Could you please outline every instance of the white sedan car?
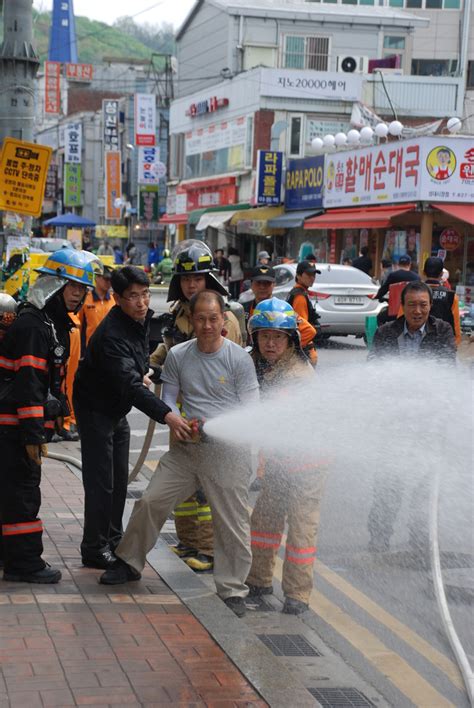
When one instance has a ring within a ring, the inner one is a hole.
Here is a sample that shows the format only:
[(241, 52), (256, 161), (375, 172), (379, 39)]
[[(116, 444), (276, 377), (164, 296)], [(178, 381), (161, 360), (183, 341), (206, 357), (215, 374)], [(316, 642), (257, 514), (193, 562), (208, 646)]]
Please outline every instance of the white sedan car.
[[(322, 272), (316, 275), (316, 280), (310, 291), (310, 295), (314, 300), (317, 312), (320, 316), (319, 325), (323, 337), (355, 335), (360, 337), (365, 335), (365, 321), (367, 316), (377, 316), (381, 310), (387, 307), (387, 303), (380, 303), (375, 297), (379, 287), (378, 283), (365, 273), (351, 266), (323, 263), (318, 263), (316, 268)], [(285, 300), (294, 285), (297, 263), (275, 265), (276, 281), (273, 295)], [(252, 291), (245, 291), (240, 297), (241, 304), (253, 298)]]

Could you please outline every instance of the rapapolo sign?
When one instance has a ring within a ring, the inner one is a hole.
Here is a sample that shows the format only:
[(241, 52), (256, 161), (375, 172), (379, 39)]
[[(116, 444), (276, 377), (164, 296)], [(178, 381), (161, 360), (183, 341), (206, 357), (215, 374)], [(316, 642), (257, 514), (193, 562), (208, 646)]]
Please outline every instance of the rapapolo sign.
[(5, 138), (0, 159), (0, 210), (10, 211), (36, 217), (41, 216), (45, 188), (49, 164), (52, 152), (51, 147), (21, 141), (10, 138)]

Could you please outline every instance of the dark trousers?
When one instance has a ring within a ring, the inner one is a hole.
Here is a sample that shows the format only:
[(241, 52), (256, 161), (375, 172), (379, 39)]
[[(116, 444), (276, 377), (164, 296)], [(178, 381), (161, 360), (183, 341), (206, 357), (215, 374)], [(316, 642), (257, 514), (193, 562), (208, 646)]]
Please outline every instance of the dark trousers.
[(84, 530), (81, 551), (83, 558), (94, 556), (108, 545), (113, 551), (122, 538), (122, 518), (126, 499), (129, 465), (130, 427), (125, 417), (118, 419), (87, 409), (75, 401), (74, 406), (81, 439), (82, 473), (85, 496), (84, 511)]
[(239, 299), (242, 280), (237, 280), (239, 281), (233, 281), (229, 282), (229, 290), (231, 299), (235, 300)]
[(41, 557), (43, 550), (41, 521), (38, 517), (41, 503), (40, 483), (41, 479), (41, 465), (37, 465), (27, 456), (25, 448), (18, 440), (0, 438), (1, 452), (0, 477), (0, 524), (2, 536), (4, 570), (9, 573), (35, 572), (44, 568), (46, 564)]

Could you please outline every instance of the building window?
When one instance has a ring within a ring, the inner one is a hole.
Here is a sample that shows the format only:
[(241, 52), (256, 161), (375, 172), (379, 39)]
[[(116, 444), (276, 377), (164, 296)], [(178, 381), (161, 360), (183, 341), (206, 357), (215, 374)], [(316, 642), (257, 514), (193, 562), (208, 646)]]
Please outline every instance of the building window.
[(323, 71), (328, 71), (329, 53), (329, 37), (324, 37), (286, 36), (285, 41), (285, 49), (283, 61), (284, 68), (308, 69)]
[(389, 6), (398, 8), (403, 7), (407, 9), (461, 9), (461, 0), (389, 0)]
[(448, 60), (416, 59), (412, 59), (412, 75), (425, 76), (454, 76), (457, 70), (457, 60)]
[(302, 123), (303, 119), (302, 116), (292, 116), (290, 120), (289, 147), (289, 151), (290, 155), (294, 157), (299, 157), (301, 154), (302, 132)]
[(472, 60), (468, 62), (467, 81), (467, 87), (470, 88), (474, 88), (474, 61)]

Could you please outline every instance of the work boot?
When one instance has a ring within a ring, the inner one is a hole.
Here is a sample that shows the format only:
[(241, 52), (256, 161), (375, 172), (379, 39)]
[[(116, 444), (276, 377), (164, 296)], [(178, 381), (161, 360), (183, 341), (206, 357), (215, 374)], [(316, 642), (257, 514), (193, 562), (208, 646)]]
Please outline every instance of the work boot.
[(100, 576), (99, 581), (101, 584), (114, 585), (124, 584), (131, 581), (137, 581), (141, 579), (141, 574), (129, 565), (119, 558)]
[(249, 590), (249, 597), (260, 597), (260, 596), (273, 594), (273, 586), (266, 586), (268, 587), (254, 585), (247, 583)]
[(107, 547), (102, 550), (90, 555), (82, 556), (82, 564), (86, 567), (105, 570), (112, 566), (116, 561), (117, 559), (113, 553), (108, 547)]
[(298, 615), (303, 613), (309, 609), (308, 604), (296, 599), (292, 598), (286, 597), (282, 611), (283, 613), (293, 615)]
[(178, 544), (174, 546), (171, 546), (171, 550), (177, 555), (181, 558), (190, 558), (196, 556), (198, 553), (197, 549), (189, 547), (179, 541)]
[(79, 434), (72, 429), (70, 430), (65, 429), (67, 428), (63, 428), (58, 431), (58, 434), (62, 440), (67, 441), (78, 441), (79, 439)]
[(234, 597), (230, 597), (224, 600), (224, 602), (228, 608), (232, 610), (236, 616), (240, 618), (245, 616), (246, 612), (246, 607), (244, 598), (235, 596)]
[(190, 568), (196, 572), (201, 572), (208, 571), (212, 570), (214, 565), (214, 557), (199, 553), (196, 556), (187, 558), (185, 562)]
[(4, 570), (3, 580), (13, 582), (21, 582), (43, 584), (54, 584), (59, 582), (62, 576), (61, 571), (52, 567), (47, 563), (44, 568), (36, 571), (25, 571), (14, 573), (10, 573)]

